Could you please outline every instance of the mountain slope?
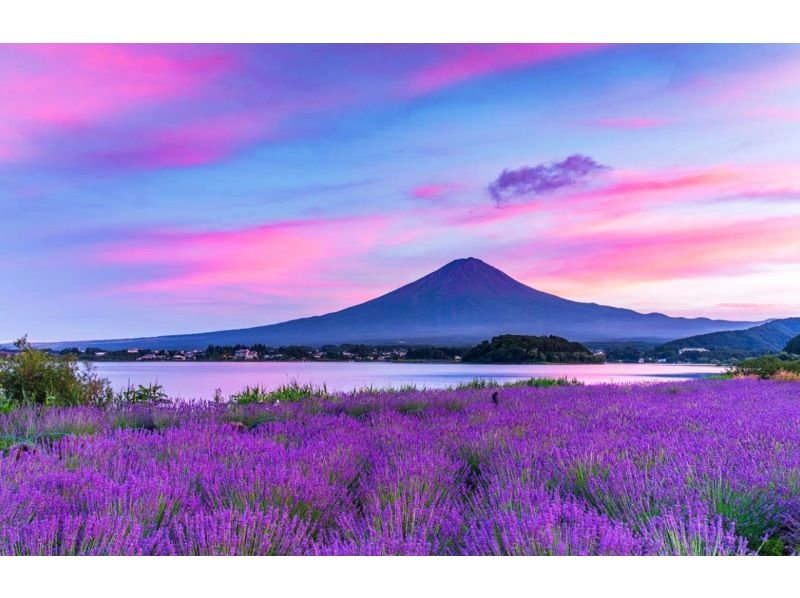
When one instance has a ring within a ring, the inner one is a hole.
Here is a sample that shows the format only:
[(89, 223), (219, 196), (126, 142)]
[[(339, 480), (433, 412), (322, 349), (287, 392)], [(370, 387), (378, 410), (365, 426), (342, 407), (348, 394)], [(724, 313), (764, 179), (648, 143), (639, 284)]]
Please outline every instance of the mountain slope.
[(761, 355), (781, 351), (792, 338), (800, 334), (800, 317), (775, 320), (743, 330), (731, 330), (699, 335), (678, 339), (662, 345), (654, 350), (661, 355), (666, 351), (676, 351), (686, 347), (693, 347), (704, 348), (710, 351), (727, 351), (739, 357)]
[[(683, 336), (753, 326), (753, 322), (716, 321), (705, 318), (672, 318), (662, 314), (643, 314), (630, 310), (571, 301), (528, 287), (479, 259), (467, 258), (454, 261), (418, 280), (372, 300), (337, 312), (270, 325), (244, 329), (185, 335), (83, 342), (78, 345), (116, 349), (128, 347), (197, 349), (212, 344), (317, 345), (350, 342), (400, 344), (469, 344), (506, 333), (545, 335), (553, 334), (580, 341), (623, 339), (667, 340)], [(74, 346), (75, 342), (53, 344), (57, 347)]]

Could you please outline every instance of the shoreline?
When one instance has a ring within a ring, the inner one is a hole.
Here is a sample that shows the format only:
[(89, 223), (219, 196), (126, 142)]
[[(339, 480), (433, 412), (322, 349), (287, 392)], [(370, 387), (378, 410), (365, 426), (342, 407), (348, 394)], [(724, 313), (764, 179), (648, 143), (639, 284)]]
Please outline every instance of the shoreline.
[(609, 365), (632, 366), (645, 366), (706, 367), (727, 368), (730, 364), (693, 363), (671, 362), (664, 363), (648, 362), (643, 363), (631, 362), (573, 363), (553, 362), (489, 363), (443, 360), (354, 360), (347, 361), (341, 360), (169, 360), (90, 360), (80, 359), (78, 363), (97, 364), (120, 364), (124, 363), (135, 364), (265, 364), (273, 363), (278, 364), (355, 364), (442, 365), (489, 366), (563, 366), (571, 367), (582, 366), (605, 366)]

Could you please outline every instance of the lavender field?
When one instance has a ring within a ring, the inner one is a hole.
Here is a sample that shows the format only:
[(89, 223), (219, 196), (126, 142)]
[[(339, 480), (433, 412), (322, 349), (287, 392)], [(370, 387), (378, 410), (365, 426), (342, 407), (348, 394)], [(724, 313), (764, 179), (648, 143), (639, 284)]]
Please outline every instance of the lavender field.
[(135, 405), (105, 410), (81, 407), (37, 410), (19, 409), (0, 417), (0, 554), (135, 555), (706, 555), (794, 554), (800, 545), (800, 383), (753, 380), (710, 380), (664, 384), (502, 388), (493, 403), (493, 389), (369, 392), (272, 405)]

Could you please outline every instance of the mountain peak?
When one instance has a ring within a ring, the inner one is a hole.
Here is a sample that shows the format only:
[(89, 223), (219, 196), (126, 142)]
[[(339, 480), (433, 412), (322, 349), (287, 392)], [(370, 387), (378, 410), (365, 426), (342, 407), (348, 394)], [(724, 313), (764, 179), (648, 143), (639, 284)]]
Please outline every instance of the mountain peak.
[(435, 292), (444, 296), (463, 295), (480, 295), (491, 297), (536, 293), (536, 291), (515, 280), (500, 270), (477, 258), (468, 257), (454, 260), (446, 264), (437, 270), (418, 280), (409, 284), (395, 292), (403, 295)]
[(462, 258), (456, 259), (446, 264), (439, 269), (442, 270), (449, 269), (449, 270), (461, 268), (468, 266), (494, 268), (478, 258), (472, 257)]
[(451, 261), (432, 273), (432, 274), (443, 273), (451, 274), (478, 275), (498, 277), (511, 280), (513, 279), (497, 268), (475, 257), (461, 258)]

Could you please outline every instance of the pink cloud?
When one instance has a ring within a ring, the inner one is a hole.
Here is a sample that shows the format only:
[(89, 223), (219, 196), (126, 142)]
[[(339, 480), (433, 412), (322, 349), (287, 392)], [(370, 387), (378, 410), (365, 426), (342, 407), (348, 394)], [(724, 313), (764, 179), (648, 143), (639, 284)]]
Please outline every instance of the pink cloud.
[(171, 50), (160, 46), (62, 45), (28, 45), (6, 48), (6, 66), (0, 79), (4, 92), (0, 101), (0, 119), (12, 118), (28, 125), (65, 125), (74, 126), (143, 108), (149, 105), (182, 98), (228, 70), (231, 65), (231, 56), (219, 53), (197, 54)]
[(201, 293), (211, 296), (233, 289), (243, 293), (261, 293), (271, 296), (302, 297), (323, 292), (350, 293), (346, 278), (340, 279), (330, 266), (331, 260), (351, 258), (369, 250), (382, 241), (387, 223), (385, 216), (344, 219), (310, 219), (221, 231), (157, 231), (135, 235), (103, 246), (97, 251), (95, 259), (100, 264), (144, 274), (139, 282), (123, 285), (110, 290), (112, 294), (144, 294), (181, 298)]
[(423, 67), (406, 82), (406, 90), (413, 95), (424, 94), (462, 83), (471, 79), (523, 67), (550, 62), (595, 51), (601, 46), (595, 45), (571, 44), (508, 44), (502, 45), (441, 45), (441, 57), (428, 66)]
[(421, 199), (437, 199), (450, 194), (462, 188), (462, 185), (455, 183), (430, 183), (415, 187), (411, 191), (412, 198)]
[[(35, 157), (46, 150), (47, 140), (63, 135), (72, 144), (79, 144), (93, 128), (112, 126), (118, 119), (177, 104), (201, 92), (233, 68), (234, 58), (223, 50), (187, 49), (180, 46), (46, 45), (5, 46), (3, 53), (4, 68), (0, 69), (0, 129), (16, 138), (13, 153), (0, 146), (0, 156), (6, 160), (18, 160)], [(116, 136), (112, 141), (118, 146), (125, 140)]]
[(706, 103), (720, 109), (747, 101), (747, 110), (752, 110), (753, 104), (766, 100), (774, 95), (797, 89), (797, 83), (800, 78), (800, 61), (792, 58), (787, 60), (777, 61), (767, 67), (761, 66), (749, 70), (726, 72), (720, 75), (692, 77), (679, 86), (677, 90), (695, 94)]
[(800, 217), (776, 217), (764, 219), (733, 222), (713, 222), (698, 218), (693, 225), (675, 229), (615, 231), (590, 233), (573, 239), (566, 238), (554, 239), (552, 244), (559, 246), (561, 255), (547, 261), (547, 269), (551, 275), (577, 280), (586, 285), (607, 285), (611, 283), (639, 282), (693, 277), (723, 273), (738, 274), (764, 264), (793, 263), (800, 254), (800, 237), (796, 232), (800, 223)]
[(195, 166), (220, 161), (261, 140), (279, 138), (297, 115), (348, 108), (361, 104), (398, 101), (396, 84), (400, 86), (402, 100), (497, 72), (553, 61), (595, 50), (596, 46), (569, 45), (445, 45), (424, 47), (422, 63), (411, 68), (391, 66), (374, 77), (393, 82), (388, 87), (355, 85), (344, 90), (338, 85), (309, 89), (297, 84), (293, 66), (296, 55), (278, 48), (268, 55), (264, 69), (255, 66), (258, 56), (250, 47), (159, 45), (25, 45), (4, 47), (0, 72), (0, 132), (0, 161), (39, 161), (49, 165), (74, 167), (104, 165), (112, 167), (152, 169)]
[(787, 121), (789, 122), (800, 121), (800, 108), (793, 108), (770, 106), (749, 110), (745, 113), (749, 117), (758, 120), (766, 120), (782, 122)]
[(98, 154), (89, 160), (124, 168), (156, 168), (189, 167), (217, 162), (227, 157), (245, 145), (253, 142), (270, 133), (281, 116), (275, 111), (269, 114), (253, 113), (244, 113), (219, 116), (205, 120), (193, 120), (168, 126), (145, 135), (140, 139), (127, 140), (116, 148)]
[(665, 126), (675, 123), (670, 119), (654, 117), (610, 117), (597, 119), (589, 122), (592, 125), (607, 128), (634, 130), (656, 128)]

